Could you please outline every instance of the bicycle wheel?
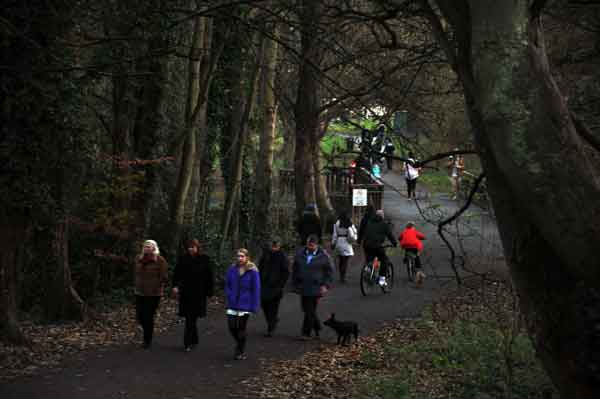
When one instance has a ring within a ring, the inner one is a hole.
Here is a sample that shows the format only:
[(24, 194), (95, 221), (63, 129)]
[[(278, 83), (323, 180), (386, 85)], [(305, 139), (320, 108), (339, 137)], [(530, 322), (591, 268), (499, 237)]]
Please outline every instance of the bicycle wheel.
[(394, 265), (390, 262), (389, 261), (388, 266), (386, 273), (387, 289), (387, 290), (391, 290), (394, 286)]
[(415, 266), (415, 261), (414, 257), (410, 256), (407, 256), (405, 261), (407, 270), (408, 279), (411, 283), (415, 281), (415, 273), (416, 275)]
[(376, 291), (378, 287), (377, 283), (375, 273), (372, 262), (369, 262), (363, 266), (362, 271), (361, 269), (360, 284), (361, 292), (363, 296), (368, 296), (366, 295), (372, 294)]

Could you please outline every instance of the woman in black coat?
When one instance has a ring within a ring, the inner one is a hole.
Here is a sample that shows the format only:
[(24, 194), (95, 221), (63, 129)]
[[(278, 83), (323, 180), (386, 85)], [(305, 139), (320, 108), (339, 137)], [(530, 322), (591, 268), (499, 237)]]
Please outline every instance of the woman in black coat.
[(179, 316), (184, 317), (185, 321), (184, 346), (185, 351), (190, 351), (192, 347), (198, 344), (197, 318), (205, 318), (207, 311), (207, 298), (212, 297), (214, 292), (214, 275), (210, 259), (206, 254), (202, 253), (202, 249), (198, 240), (193, 239), (187, 242), (187, 252), (178, 259), (174, 273), (173, 280), (173, 293), (179, 300)]
[(259, 269), (261, 281), (261, 304), (267, 324), (267, 331), (265, 336), (271, 337), (276, 327), (278, 320), (278, 313), (280, 302), (283, 296), (283, 291), (289, 276), (289, 266), (286, 254), (282, 250), (279, 240), (273, 240), (271, 244), (271, 248), (265, 248), (262, 256), (259, 262)]

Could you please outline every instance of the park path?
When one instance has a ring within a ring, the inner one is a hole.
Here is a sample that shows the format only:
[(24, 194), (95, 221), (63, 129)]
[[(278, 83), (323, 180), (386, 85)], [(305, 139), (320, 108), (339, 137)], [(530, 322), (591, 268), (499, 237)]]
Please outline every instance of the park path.
[[(259, 374), (265, 365), (280, 359), (294, 359), (320, 345), (329, 345), (335, 342), (334, 334), (325, 328), (321, 341), (302, 342), (295, 339), (300, 333), (301, 317), (298, 296), (289, 293), (283, 299), (280, 311), (280, 325), (275, 338), (262, 337), (265, 326), (262, 314), (252, 317), (248, 328), (247, 361), (232, 361), (233, 341), (227, 330), (224, 315), (218, 312), (200, 322), (201, 337), (199, 346), (191, 353), (182, 352), (182, 325), (178, 326), (175, 330), (157, 337), (151, 350), (141, 350), (135, 345), (126, 345), (86, 353), (69, 360), (60, 371), (54, 371), (4, 384), (0, 388), (0, 399), (101, 399), (171, 399), (248, 398), (239, 382)], [(340, 319), (351, 319), (359, 322), (362, 335), (374, 332), (386, 322), (401, 317), (417, 317), (424, 306), (440, 294), (442, 285), (448, 283), (448, 279), (428, 279), (424, 289), (417, 289), (407, 282), (404, 273), (400, 273), (392, 294), (361, 297), (358, 283), (359, 269), (363, 258), (360, 252), (352, 260), (346, 286), (337, 284), (321, 302), (319, 312), (323, 319), (329, 312), (335, 312)], [(390, 188), (396, 187), (404, 192), (403, 177), (390, 171), (383, 178), (388, 186), (384, 199), (385, 216), (394, 223), (396, 235), (407, 220), (420, 222), (419, 213), (415, 204)], [(423, 230), (429, 239), (426, 244), (427, 256), (426, 273), (442, 276), (451, 276), (447, 250), (435, 236), (433, 227), (423, 226)], [(457, 204), (443, 196), (434, 196), (439, 208), (452, 213)], [(474, 235), (465, 238), (463, 244), (473, 249), (481, 247), (481, 237)], [(491, 240), (497, 240), (495, 228), (486, 220), (475, 227), (483, 231), (491, 231)], [(390, 255), (396, 265), (400, 265), (399, 250), (394, 250)]]

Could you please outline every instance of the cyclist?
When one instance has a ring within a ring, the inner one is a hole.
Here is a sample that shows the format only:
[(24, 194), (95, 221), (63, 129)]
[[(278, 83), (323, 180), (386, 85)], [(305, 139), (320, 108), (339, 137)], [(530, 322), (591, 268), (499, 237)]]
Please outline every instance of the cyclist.
[[(407, 252), (413, 253), (416, 255), (415, 262), (415, 268), (420, 270), (421, 266), (421, 262), (419, 254), (423, 249), (423, 245), (422, 240), (426, 239), (425, 235), (420, 232), (415, 228), (415, 224), (412, 222), (408, 222), (405, 229), (401, 232), (399, 236), (400, 246)], [(408, 261), (405, 257), (404, 262)]]
[(391, 242), (393, 246), (397, 246), (397, 242), (392, 233), (390, 225), (384, 220), (384, 214), (383, 210), (377, 210), (375, 215), (367, 224), (365, 228), (363, 239), (363, 246), (367, 262), (371, 262), (376, 257), (379, 259), (380, 263), (378, 284), (384, 289), (388, 284), (385, 278), (389, 261), (383, 247), (386, 238)]

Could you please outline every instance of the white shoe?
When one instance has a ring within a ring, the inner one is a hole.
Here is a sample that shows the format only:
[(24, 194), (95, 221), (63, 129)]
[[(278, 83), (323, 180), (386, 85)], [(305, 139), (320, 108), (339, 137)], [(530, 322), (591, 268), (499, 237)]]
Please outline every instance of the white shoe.
[(387, 285), (386, 278), (382, 276), (380, 277), (379, 278), (378, 284), (382, 287), (388, 286)]

